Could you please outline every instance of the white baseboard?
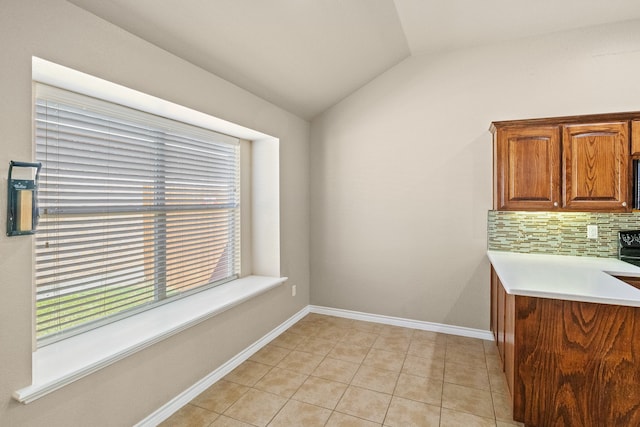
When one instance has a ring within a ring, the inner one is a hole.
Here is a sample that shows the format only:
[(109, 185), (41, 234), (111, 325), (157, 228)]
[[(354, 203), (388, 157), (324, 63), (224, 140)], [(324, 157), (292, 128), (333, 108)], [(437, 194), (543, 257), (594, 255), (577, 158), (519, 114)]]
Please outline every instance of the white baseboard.
[(186, 390), (138, 423), (135, 427), (151, 427), (156, 426), (168, 418), (182, 407), (249, 358), (254, 354), (309, 313), (314, 313), (384, 324), (442, 333), (488, 340), (493, 340), (493, 334), (489, 331), (394, 317), (326, 307), (309, 305), (304, 308), (267, 334)]
[(308, 310), (312, 313), (327, 315), (383, 324), (436, 332), (453, 335), (475, 338), (493, 341), (493, 335), (490, 331), (442, 324), (408, 319), (367, 313), (319, 306), (310, 305)]
[(156, 426), (165, 420), (208, 388), (233, 370), (274, 339), (309, 313), (309, 306), (307, 306), (257, 341), (252, 344), (202, 379), (177, 396), (157, 410), (135, 425), (135, 427), (151, 427)]

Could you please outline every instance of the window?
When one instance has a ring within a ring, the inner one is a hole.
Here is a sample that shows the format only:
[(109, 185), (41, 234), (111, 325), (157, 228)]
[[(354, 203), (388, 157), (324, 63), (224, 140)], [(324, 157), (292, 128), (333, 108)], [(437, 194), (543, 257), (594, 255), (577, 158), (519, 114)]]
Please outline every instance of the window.
[(235, 138), (119, 105), (38, 83), (36, 87), (35, 114), (36, 160), (43, 163), (39, 191), (40, 222), (36, 236), (36, 335), (41, 345), (100, 325), (191, 293), (235, 279), (240, 272), (240, 142)]

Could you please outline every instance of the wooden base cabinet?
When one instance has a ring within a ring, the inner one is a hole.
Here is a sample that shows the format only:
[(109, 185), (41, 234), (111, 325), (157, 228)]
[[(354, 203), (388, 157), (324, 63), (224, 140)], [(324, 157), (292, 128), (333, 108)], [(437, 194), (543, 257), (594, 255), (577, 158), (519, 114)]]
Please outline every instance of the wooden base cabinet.
[[(504, 367), (512, 396), (514, 420), (522, 422), (528, 427), (561, 426), (574, 427), (597, 426), (640, 426), (640, 308), (509, 295), (505, 293), (503, 330), (496, 332), (504, 337)], [(502, 286), (496, 276), (496, 285)]]
[(507, 294), (494, 269), (491, 267), (491, 305), (492, 329), (502, 364), (502, 369), (506, 372), (509, 389), (513, 395), (513, 367), (514, 341), (513, 314), (516, 311), (513, 310), (514, 296)]

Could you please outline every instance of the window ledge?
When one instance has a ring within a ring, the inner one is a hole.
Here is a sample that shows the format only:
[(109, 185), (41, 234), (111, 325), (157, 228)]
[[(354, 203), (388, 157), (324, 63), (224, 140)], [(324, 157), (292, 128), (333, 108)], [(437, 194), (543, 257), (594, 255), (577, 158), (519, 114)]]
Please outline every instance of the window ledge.
[(287, 278), (256, 276), (248, 276), (198, 293), (101, 327), (57, 342), (41, 348), (34, 352), (32, 362), (33, 372), (31, 385), (14, 392), (13, 397), (20, 402), (27, 404), (41, 397), (164, 339), (225, 311), (249, 299), (276, 287), (285, 282)]

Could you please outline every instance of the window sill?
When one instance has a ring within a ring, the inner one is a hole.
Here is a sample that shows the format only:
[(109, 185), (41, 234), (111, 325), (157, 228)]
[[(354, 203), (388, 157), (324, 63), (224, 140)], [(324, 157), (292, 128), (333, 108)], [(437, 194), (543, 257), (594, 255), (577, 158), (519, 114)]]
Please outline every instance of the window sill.
[(32, 367), (32, 384), (13, 393), (13, 397), (21, 403), (29, 403), (79, 379), (164, 339), (225, 311), (249, 299), (276, 287), (285, 282), (287, 278), (256, 276), (248, 276), (184, 298), (75, 336), (38, 349), (33, 354)]

